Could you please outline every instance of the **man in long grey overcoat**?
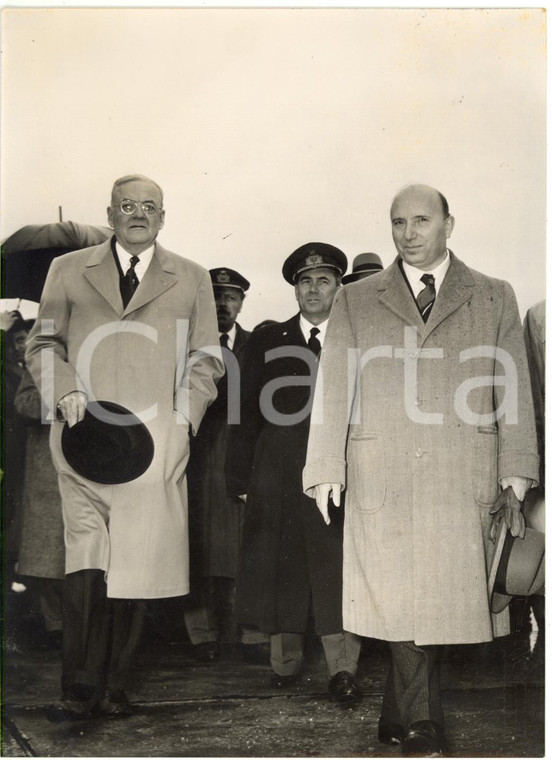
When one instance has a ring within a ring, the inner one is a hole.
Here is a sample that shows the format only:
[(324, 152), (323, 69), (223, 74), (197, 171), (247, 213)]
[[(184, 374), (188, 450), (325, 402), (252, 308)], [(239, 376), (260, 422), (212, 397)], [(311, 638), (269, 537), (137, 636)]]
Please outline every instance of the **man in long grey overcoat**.
[[(187, 493), (185, 473), (189, 452), (189, 431), (195, 435), (208, 405), (216, 398), (215, 381), (223, 372), (212, 287), (207, 271), (193, 262), (166, 250), (155, 241), (164, 221), (163, 192), (155, 182), (138, 174), (116, 180), (107, 214), (115, 235), (103, 244), (55, 258), (47, 278), (36, 324), (31, 333), (26, 356), (28, 366), (54, 419), (50, 441), (62, 499), (66, 552), (62, 700), (51, 707), (47, 717), (54, 721), (88, 718), (100, 712), (109, 716), (123, 716), (132, 712), (124, 692), (139, 640), (146, 599), (177, 596), (189, 593)], [(102, 484), (81, 476), (66, 462), (61, 443), (64, 420), (71, 427), (80, 424), (89, 400), (113, 401), (134, 413), (147, 427), (154, 443), (154, 458), (144, 473), (128, 483)]]
[(393, 237), (399, 255), (390, 267), (379, 274), (345, 287), (336, 297), (329, 322), (315, 397), (303, 482), (306, 493), (316, 498), (319, 509), (327, 516), (329, 494), (339, 504), (340, 491), (347, 488), (344, 539), (343, 627), (361, 635), (390, 641), (392, 654), (392, 667), (385, 694), (378, 735), (381, 741), (401, 742), (404, 755), (440, 755), (445, 749), (438, 679), (438, 645), (483, 642), (507, 631), (507, 620), (494, 619), (489, 608), (486, 574), (490, 551), (490, 512), (502, 489), (512, 488), (516, 494), (502, 510), (514, 535), (525, 534), (519, 502), (539, 476), (531, 393), (523, 337), (515, 296), (510, 285), (466, 267), (446, 246), (454, 225), (445, 197), (432, 188), (415, 184), (400, 191), (390, 207)]

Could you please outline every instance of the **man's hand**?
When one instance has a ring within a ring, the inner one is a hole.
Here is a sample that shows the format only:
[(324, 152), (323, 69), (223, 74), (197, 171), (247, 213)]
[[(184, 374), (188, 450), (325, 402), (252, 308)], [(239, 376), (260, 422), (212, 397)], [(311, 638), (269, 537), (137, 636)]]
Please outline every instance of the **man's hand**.
[(511, 486), (508, 487), (502, 490), (489, 513), (493, 516), (490, 532), (490, 538), (493, 543), (495, 542), (501, 518), (503, 517), (507, 526), (514, 537), (519, 536), (521, 539), (525, 537), (526, 528), (525, 519), (522, 512), (522, 505)]
[(21, 318), (21, 316), (18, 311), (11, 311), (5, 310), (0, 312), (0, 329), (6, 332)]
[(58, 404), (58, 409), (63, 419), (67, 421), (69, 428), (73, 426), (84, 418), (88, 398), (84, 392), (76, 391), (72, 391), (61, 398)]
[(328, 505), (330, 495), (335, 506), (339, 508), (341, 500), (341, 487), (339, 483), (323, 483), (315, 486), (314, 492), (314, 496), (316, 500), (317, 506), (327, 524), (330, 524), (330, 519)]

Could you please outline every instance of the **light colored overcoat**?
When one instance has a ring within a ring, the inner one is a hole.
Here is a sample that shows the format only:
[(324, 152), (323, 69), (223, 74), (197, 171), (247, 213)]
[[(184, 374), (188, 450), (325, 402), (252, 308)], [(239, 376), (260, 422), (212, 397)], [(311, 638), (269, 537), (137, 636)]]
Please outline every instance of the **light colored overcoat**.
[[(489, 511), (498, 494), (500, 477), (516, 475), (539, 480), (533, 411), (523, 336), (515, 296), (509, 284), (469, 269), (451, 253), (451, 263), (427, 323), (423, 321), (396, 260), (385, 272), (346, 286), (335, 299), (322, 354), (312, 418), (303, 484), (309, 496), (318, 482), (333, 482), (347, 488), (344, 545), (344, 628), (361, 635), (395, 641), (413, 640), (420, 645), (482, 642), (494, 637), (486, 587), (486, 565), (491, 547), (488, 539)], [(495, 621), (494, 634), (507, 633), (507, 620)], [(507, 413), (493, 415), (495, 408)]]
[(55, 258), (49, 272), (37, 319), (29, 339), (26, 361), (48, 408), (54, 413), (58, 400), (71, 391), (84, 388), (90, 399), (115, 401), (135, 413), (146, 423), (155, 443), (154, 460), (144, 474), (127, 484), (101, 485), (79, 476), (67, 463), (61, 449), (62, 422), (53, 422), (50, 440), (52, 455), (58, 474), (65, 528), (66, 573), (94, 567), (106, 571), (108, 596), (123, 598), (159, 598), (185, 594), (189, 592), (187, 499), (185, 471), (189, 453), (189, 428), (196, 433), (208, 404), (216, 397), (215, 381), (223, 372), (213, 294), (209, 275), (202, 267), (155, 244), (153, 259), (129, 304), (124, 309), (119, 289), (119, 276), (109, 240), (104, 244)]

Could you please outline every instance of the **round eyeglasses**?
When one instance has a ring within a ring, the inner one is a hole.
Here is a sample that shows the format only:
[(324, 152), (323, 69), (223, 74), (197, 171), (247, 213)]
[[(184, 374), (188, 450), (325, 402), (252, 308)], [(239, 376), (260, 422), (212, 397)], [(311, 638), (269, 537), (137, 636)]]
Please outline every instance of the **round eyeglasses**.
[(159, 210), (154, 203), (148, 201), (140, 203), (127, 199), (123, 199), (118, 206), (124, 215), (132, 215), (137, 209), (140, 206), (144, 214), (149, 215), (153, 215), (159, 211)]

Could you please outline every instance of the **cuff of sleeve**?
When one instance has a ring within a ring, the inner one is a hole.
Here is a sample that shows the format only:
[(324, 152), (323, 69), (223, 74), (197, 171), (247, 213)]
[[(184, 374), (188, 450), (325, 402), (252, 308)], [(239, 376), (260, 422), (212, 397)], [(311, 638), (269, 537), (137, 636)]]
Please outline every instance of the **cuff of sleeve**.
[(346, 484), (346, 464), (344, 459), (322, 458), (308, 463), (303, 470), (303, 488), (306, 495), (314, 499), (314, 490), (315, 486), (321, 483), (340, 483), (343, 489)]
[(522, 477), (534, 481), (535, 485), (539, 483), (539, 458), (537, 454), (529, 454), (519, 451), (510, 451), (499, 454), (498, 461), (498, 477), (499, 483), (504, 477), (517, 476)]

